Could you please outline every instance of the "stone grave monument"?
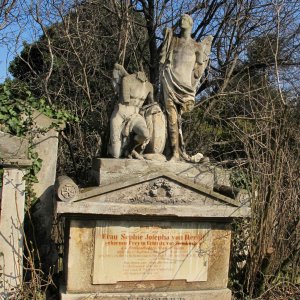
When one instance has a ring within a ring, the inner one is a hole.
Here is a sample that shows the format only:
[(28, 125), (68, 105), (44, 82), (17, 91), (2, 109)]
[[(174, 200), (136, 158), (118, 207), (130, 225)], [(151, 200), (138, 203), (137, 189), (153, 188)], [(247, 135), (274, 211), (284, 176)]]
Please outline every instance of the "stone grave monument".
[[(208, 63), (212, 37), (208, 37), (200, 43), (196, 43), (191, 37), (192, 18), (184, 14), (181, 23), (182, 31), (180, 37), (176, 37), (170, 29), (166, 31), (161, 57), (161, 76), (166, 119), (158, 103), (153, 100), (153, 88), (143, 71), (129, 75), (122, 66), (116, 64), (114, 71), (114, 87), (119, 100), (111, 117), (110, 144), (108, 151), (113, 158), (94, 158), (91, 175), (95, 186), (81, 189), (67, 176), (59, 177), (56, 184), (57, 198), (57, 212), (65, 218), (65, 238), (64, 281), (60, 292), (61, 300), (73, 299), (150, 300), (188, 300), (231, 299), (231, 291), (227, 288), (231, 238), (230, 223), (234, 218), (247, 217), (250, 212), (244, 192), (231, 188), (228, 173), (212, 165), (199, 153), (195, 155), (188, 155), (185, 151), (181, 127), (181, 115), (192, 109), (199, 81)], [(167, 132), (170, 146), (168, 160), (164, 155)]]
[[(0, 166), (3, 170), (0, 187), (0, 299), (12, 299), (15, 294), (22, 288), (23, 272), (24, 223), (26, 186), (24, 176), (33, 162), (28, 157), (30, 145), (28, 138), (14, 136), (6, 132), (0, 131)], [(38, 182), (33, 184), (33, 189), (36, 195), (39, 199), (39, 204), (35, 206), (35, 209), (31, 216), (36, 225), (35, 237), (39, 242), (39, 254), (45, 270), (45, 264), (49, 268), (54, 265), (57, 257), (54, 244), (51, 240), (52, 221), (54, 212), (53, 202), (54, 194), (54, 185), (56, 177), (56, 169), (58, 142), (58, 130), (51, 127), (53, 120), (36, 110), (32, 109), (31, 120), (31, 145), (43, 162), (39, 173), (37, 174)], [(3, 130), (6, 130), (5, 126), (1, 126)]]
[(100, 171), (100, 186), (79, 190), (71, 180), (65, 177), (59, 179), (57, 211), (66, 218), (65, 261), (64, 259), (65, 283), (61, 291), (61, 299), (183, 299), (187, 300), (214, 299), (231, 299), (231, 291), (227, 289), (230, 248), (230, 230), (229, 225), (233, 218), (249, 216), (249, 209), (244, 202), (243, 192), (238, 193), (235, 200), (215, 192), (213, 187), (216, 182), (223, 185), (226, 178), (222, 171), (207, 165), (195, 165), (182, 162), (158, 162), (127, 159), (94, 159), (94, 174)]
[(24, 178), (26, 167), (30, 166), (31, 162), (28, 158), (28, 140), (14, 136), (4, 132), (0, 131), (0, 167), (3, 168), (3, 174), (1, 179), (0, 192), (0, 299), (8, 299), (19, 288), (22, 283), (23, 271), (23, 228), (25, 199), (25, 182)]

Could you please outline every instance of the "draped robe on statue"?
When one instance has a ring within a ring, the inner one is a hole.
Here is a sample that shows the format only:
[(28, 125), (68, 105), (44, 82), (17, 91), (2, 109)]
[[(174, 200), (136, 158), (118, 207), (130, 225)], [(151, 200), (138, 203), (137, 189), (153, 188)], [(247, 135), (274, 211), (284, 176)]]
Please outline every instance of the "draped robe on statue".
[(167, 113), (169, 133), (172, 147), (180, 148), (180, 151), (187, 157), (185, 153), (184, 144), (181, 131), (181, 115), (192, 110), (195, 103), (195, 95), (202, 76), (208, 63), (212, 40), (212, 36), (208, 36), (200, 43), (195, 42), (191, 37), (189, 40), (174, 36), (171, 29), (166, 29), (164, 42), (161, 54), (161, 69), (160, 80), (163, 92), (165, 109)]

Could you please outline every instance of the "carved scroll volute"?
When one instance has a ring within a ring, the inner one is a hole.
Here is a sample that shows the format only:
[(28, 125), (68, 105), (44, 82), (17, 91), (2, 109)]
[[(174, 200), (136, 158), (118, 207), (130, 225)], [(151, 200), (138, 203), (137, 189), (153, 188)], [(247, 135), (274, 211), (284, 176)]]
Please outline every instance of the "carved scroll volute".
[(67, 176), (59, 176), (56, 181), (55, 186), (55, 188), (57, 196), (61, 201), (66, 202), (72, 202), (76, 200), (78, 196), (79, 192), (79, 188), (78, 187), (72, 179)]

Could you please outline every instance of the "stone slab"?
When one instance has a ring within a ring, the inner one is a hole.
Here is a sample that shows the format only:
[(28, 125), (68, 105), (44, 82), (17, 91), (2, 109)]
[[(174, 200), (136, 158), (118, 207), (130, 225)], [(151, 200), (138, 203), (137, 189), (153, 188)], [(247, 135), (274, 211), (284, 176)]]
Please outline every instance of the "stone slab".
[(28, 159), (28, 140), (24, 138), (17, 137), (4, 132), (0, 132), (0, 158), (3, 159), (15, 159), (13, 160), (21, 159), (25, 160)]
[(39, 158), (42, 159), (42, 165), (40, 170), (37, 175), (38, 183), (34, 183), (33, 187), (37, 197), (42, 201), (49, 198), (52, 203), (52, 199), (54, 190), (54, 185), (56, 177), (57, 154), (58, 148), (58, 133), (55, 129), (50, 129), (50, 130), (42, 134), (36, 136), (33, 141), (34, 148), (37, 153)]
[[(63, 121), (59, 121), (59, 124), (57, 119), (54, 119), (50, 118), (44, 114), (37, 110), (33, 108), (31, 108), (32, 110), (31, 119), (32, 117), (32, 129), (34, 130), (39, 129), (46, 130), (44, 129), (49, 130), (53, 123), (56, 123), (59, 127), (60, 131), (61, 130), (65, 128), (65, 124)], [(27, 118), (27, 116), (26, 115), (22, 115), (22, 117), (25, 121)]]
[(96, 222), (95, 239), (95, 246), (93, 270), (93, 284), (112, 284), (121, 281), (170, 280), (185, 280), (188, 282), (207, 280), (208, 262), (211, 245), (210, 238), (210, 224), (190, 222), (186, 223), (182, 222), (174, 222), (160, 221), (153, 224), (153, 221), (121, 221), (103, 220)]
[(248, 217), (250, 213), (250, 208), (246, 206), (236, 207), (220, 205), (207, 206), (203, 207), (195, 206), (191, 205), (187, 206), (181, 205), (169, 205), (160, 204), (154, 205), (138, 204), (108, 203), (106, 202), (102, 203), (83, 201), (81, 202), (66, 203), (64, 202), (57, 202), (57, 212), (61, 214), (91, 215), (98, 216), (96, 215), (135, 216), (135, 215), (144, 216), (179, 217), (194, 218), (205, 218), (218, 219), (227, 218), (230, 222), (230, 218), (239, 217)]
[(59, 133), (57, 128), (51, 128), (52, 123), (57, 121), (46, 116), (38, 111), (34, 110), (32, 116), (33, 121), (32, 128), (32, 132), (34, 132), (33, 146), (42, 162), (41, 168), (37, 174), (38, 182), (33, 184), (34, 191), (39, 199), (32, 212), (32, 218), (34, 223), (37, 224), (36, 229), (36, 237), (39, 241), (38, 247), (39, 253), (44, 270), (50, 270), (57, 261), (57, 253), (51, 237), (54, 213), (54, 204), (53, 200), (55, 195), (54, 186), (56, 174), (58, 143), (58, 137)]
[(91, 174), (96, 184), (100, 185), (101, 181), (101, 186), (112, 183), (117, 182), (122, 178), (126, 178), (126, 176), (131, 176), (134, 174), (138, 177), (150, 172), (155, 172), (163, 170), (187, 179), (194, 183), (199, 183), (212, 189), (215, 184), (230, 186), (230, 179), (229, 181), (230, 172), (207, 163), (200, 163), (196, 164), (184, 162), (168, 162), (129, 159), (118, 159), (96, 158), (93, 161)]
[(21, 285), (23, 270), (23, 224), (25, 200), (25, 182), (23, 181), (24, 171), (17, 169), (4, 169), (3, 178), (3, 184), (0, 199), (1, 208), (0, 209), (0, 299), (7, 299), (9, 294)]
[(62, 300), (124, 300), (231, 300), (231, 291), (228, 289), (211, 290), (193, 291), (186, 292), (186, 291), (171, 292), (151, 293), (96, 293), (72, 294), (68, 294), (63, 291), (64, 288), (61, 289), (60, 298)]
[[(182, 291), (189, 291), (215, 289), (225, 289), (227, 286), (230, 249), (230, 239), (231, 233), (228, 225), (219, 223), (198, 221), (200, 228), (207, 228), (210, 232), (210, 249), (208, 261), (207, 276), (206, 281), (193, 281), (189, 282), (183, 279), (155, 280), (145, 280), (141, 279), (136, 281), (119, 281), (114, 284), (97, 284), (93, 283), (93, 273), (95, 262), (95, 231), (100, 218), (92, 221), (89, 217), (85, 219), (72, 219), (67, 222), (65, 235), (66, 239), (65, 268), (65, 281), (68, 293), (130, 293), (133, 291), (142, 293), (159, 293), (167, 290), (171, 292)], [(171, 221), (178, 227), (186, 228), (190, 225), (181, 225), (178, 223), (194, 223), (181, 220)], [(148, 219), (154, 227), (163, 222), (167, 219)], [(108, 268), (113, 268), (120, 269), (116, 262), (101, 270), (105, 274)], [(118, 220), (126, 222), (128, 218), (124, 217)], [(106, 220), (116, 220), (110, 218)], [(101, 265), (101, 257), (99, 262)], [(143, 219), (140, 223), (143, 224)]]
[(7, 168), (16, 168), (16, 169), (20, 168), (24, 168), (32, 165), (32, 161), (28, 159), (2, 159), (0, 156), (0, 166)]

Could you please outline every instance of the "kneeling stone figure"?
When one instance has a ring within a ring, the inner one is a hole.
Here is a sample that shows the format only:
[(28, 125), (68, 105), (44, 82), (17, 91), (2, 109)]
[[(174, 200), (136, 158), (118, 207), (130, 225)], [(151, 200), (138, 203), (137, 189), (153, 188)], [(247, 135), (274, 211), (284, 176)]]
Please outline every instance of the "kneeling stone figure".
[[(153, 91), (153, 86), (148, 80), (144, 72), (139, 72), (132, 74), (128, 74), (124, 67), (118, 64), (115, 64), (113, 75), (113, 84), (119, 100), (115, 107), (110, 120), (110, 144), (108, 150), (109, 154), (115, 158), (119, 158), (123, 156), (143, 159), (142, 153), (151, 139), (149, 129), (144, 114), (149, 117), (149, 111), (157, 112), (162, 114), (161, 110), (158, 104), (154, 102)], [(143, 107), (145, 101), (147, 101), (149, 105)], [(130, 145), (133, 137), (134, 145)], [(163, 151), (163, 147), (159, 147), (162, 148), (161, 152)]]

